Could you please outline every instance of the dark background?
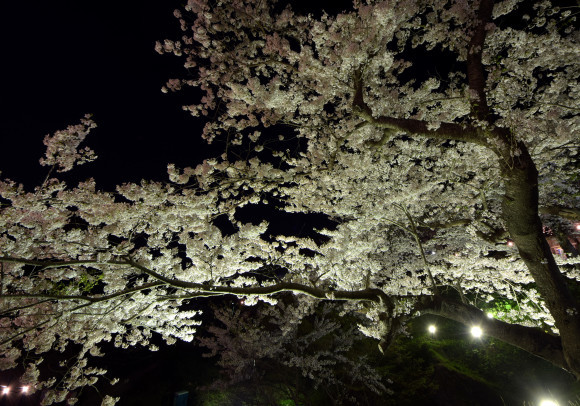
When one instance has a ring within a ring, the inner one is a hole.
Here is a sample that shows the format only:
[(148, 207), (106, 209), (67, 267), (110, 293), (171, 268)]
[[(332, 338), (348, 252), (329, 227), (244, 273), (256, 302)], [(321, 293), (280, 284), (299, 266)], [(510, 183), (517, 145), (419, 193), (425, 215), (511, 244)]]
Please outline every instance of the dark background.
[(182, 61), (170, 55), (160, 56), (154, 49), (155, 40), (180, 38), (181, 32), (177, 21), (173, 16), (173, 10), (181, 5), (176, 0), (110, 1), (59, 0), (55, 1), (28, 1), (0, 2), (0, 28), (3, 41), (2, 73), (0, 77), (0, 169), (5, 177), (28, 184), (41, 182), (48, 168), (39, 167), (38, 160), (44, 152), (43, 136), (77, 123), (84, 114), (91, 113), (98, 126), (87, 138), (86, 143), (100, 155), (97, 161), (75, 170), (77, 180), (93, 175), (101, 185), (109, 186), (126, 181), (138, 181), (143, 178), (166, 179), (166, 168), (168, 161), (182, 166), (196, 164), (200, 155), (200, 123), (181, 109), (183, 95), (161, 93), (161, 87), (169, 77), (183, 77)]
[[(202, 122), (181, 109), (181, 105), (194, 103), (198, 100), (193, 92), (162, 94), (161, 88), (169, 78), (183, 78), (186, 74), (182, 59), (171, 55), (159, 55), (154, 49), (155, 40), (179, 39), (182, 33), (172, 11), (186, 3), (178, 0), (56, 0), (52, 1), (32, 0), (0, 2), (0, 36), (3, 40), (0, 82), (0, 170), (3, 176), (30, 186), (41, 183), (49, 168), (39, 166), (38, 161), (45, 151), (42, 142), (45, 135), (78, 123), (85, 114), (92, 114), (98, 126), (87, 138), (85, 144), (94, 149), (99, 157), (96, 162), (75, 168), (73, 174), (64, 176), (74, 180), (95, 177), (99, 185), (108, 189), (119, 183), (147, 179), (166, 180), (167, 163), (174, 163), (179, 167), (196, 165), (209, 149), (200, 139)], [(293, 8), (318, 14), (323, 7), (331, 13), (350, 7), (350, 0), (310, 2), (303, 0), (291, 2)]]

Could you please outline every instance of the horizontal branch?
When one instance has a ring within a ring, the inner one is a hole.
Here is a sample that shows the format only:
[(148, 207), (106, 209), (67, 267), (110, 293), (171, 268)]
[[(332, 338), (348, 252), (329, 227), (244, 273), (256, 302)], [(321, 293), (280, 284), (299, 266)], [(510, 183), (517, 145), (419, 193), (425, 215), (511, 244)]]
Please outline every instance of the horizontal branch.
[(114, 261), (86, 260), (73, 260), (65, 261), (67, 260), (59, 261), (55, 260), (29, 259), (17, 257), (0, 257), (0, 262), (5, 263), (17, 263), (21, 264), (41, 267), (43, 269), (50, 269), (68, 266), (76, 266), (99, 265), (122, 265), (129, 266), (130, 264), (125, 261)]
[(373, 116), (372, 109), (365, 103), (363, 95), (363, 90), (362, 73), (358, 71), (355, 75), (355, 92), (353, 100), (353, 110), (356, 115), (375, 126), (392, 130), (405, 132), (410, 135), (418, 135), (441, 140), (453, 140), (473, 143), (484, 146), (490, 147), (485, 132), (480, 128), (469, 125), (465, 125), (454, 123), (440, 123), (438, 127), (432, 126), (426, 121), (406, 118), (398, 118), (386, 116)]
[(419, 304), (416, 309), (423, 313), (436, 315), (459, 322), (467, 326), (474, 325), (480, 326), (485, 334), (517, 347), (548, 361), (562, 368), (570, 370), (564, 356), (561, 338), (547, 333), (538, 328), (528, 327), (516, 324), (511, 324), (495, 319), (491, 319), (479, 309), (468, 304), (445, 299), (438, 297), (426, 296), (421, 298)]
[(347, 291), (339, 290), (335, 291), (329, 290), (325, 290), (297, 283), (286, 282), (282, 282), (268, 286), (246, 287), (210, 286), (205, 286), (204, 289), (189, 294), (174, 296), (166, 296), (166, 298), (179, 299), (186, 299), (204, 296), (224, 295), (229, 294), (241, 296), (265, 296), (285, 292), (290, 292), (298, 294), (303, 294), (317, 299), (326, 300), (344, 300), (381, 302), (390, 307), (393, 301), (391, 297), (379, 289), (367, 289), (355, 291)]
[(380, 289), (368, 289), (357, 291), (335, 291), (325, 290), (297, 283), (283, 282), (269, 286), (243, 287), (215, 286), (185, 281), (164, 276), (128, 258), (112, 261), (80, 260), (67, 261), (37, 260), (9, 257), (0, 257), (0, 262), (8, 262), (39, 266), (45, 269), (51, 267), (51, 268), (67, 266), (99, 264), (130, 266), (152, 277), (158, 281), (104, 296), (70, 295), (24, 294), (5, 295), (6, 298), (38, 298), (58, 300), (80, 300), (90, 302), (96, 302), (110, 299), (140, 290), (166, 285), (179, 288), (194, 290), (190, 295), (176, 296), (165, 296), (165, 298), (184, 299), (204, 295), (222, 295), (226, 294), (243, 295), (269, 295), (282, 292), (290, 292), (303, 294), (320, 299), (345, 300), (362, 300), (378, 302), (382, 301), (387, 307), (392, 307), (392, 299)]
[[(86, 265), (90, 263), (110, 264), (131, 266), (156, 279), (156, 281), (108, 295), (100, 296), (75, 295), (19, 294), (1, 296), (8, 299), (25, 298), (40, 298), (46, 300), (78, 300), (87, 302), (82, 307), (138, 291), (163, 286), (171, 286), (192, 291), (183, 295), (174, 295), (160, 296), (160, 300), (180, 300), (230, 294), (240, 296), (266, 296), (284, 292), (291, 292), (295, 294), (302, 294), (321, 300), (356, 301), (368, 301), (383, 304), (391, 315), (394, 307), (394, 301), (402, 297), (388, 295), (380, 289), (366, 289), (355, 291), (336, 290), (336, 291), (322, 289), (298, 283), (282, 282), (268, 286), (233, 287), (227, 286), (215, 286), (185, 281), (166, 277), (131, 260), (98, 262), (94, 261), (42, 261), (0, 257), (0, 261), (32, 264), (42, 266)], [(445, 299), (438, 296), (422, 296), (415, 298), (419, 300), (416, 310), (422, 313), (435, 314), (468, 325), (476, 323), (485, 329), (486, 334), (513, 345), (564, 368), (569, 369), (564, 357), (560, 338), (546, 333), (541, 330), (487, 318), (482, 311), (470, 305)]]
[(418, 227), (421, 228), (428, 228), (432, 230), (441, 229), (451, 228), (461, 226), (465, 226), (469, 225), (474, 221), (471, 219), (458, 219), (443, 223), (441, 222), (430, 222), (432, 223), (419, 222)]
[(567, 207), (559, 206), (543, 206), (539, 207), (540, 214), (545, 214), (554, 215), (574, 221), (580, 220), (580, 209), (571, 208)]

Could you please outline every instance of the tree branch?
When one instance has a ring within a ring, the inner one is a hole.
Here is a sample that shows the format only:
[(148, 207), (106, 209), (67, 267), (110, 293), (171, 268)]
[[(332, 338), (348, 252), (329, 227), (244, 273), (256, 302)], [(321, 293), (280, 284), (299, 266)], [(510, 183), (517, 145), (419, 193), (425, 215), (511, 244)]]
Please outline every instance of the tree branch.
[(268, 286), (244, 287), (212, 286), (204, 286), (199, 291), (189, 294), (174, 296), (166, 296), (166, 298), (177, 299), (188, 299), (202, 296), (213, 295), (222, 295), (231, 294), (241, 296), (253, 296), (251, 295), (264, 296), (284, 292), (289, 292), (303, 294), (317, 299), (326, 300), (347, 300), (370, 301), (379, 303), (383, 303), (389, 308), (395, 307), (392, 298), (380, 289), (372, 289), (372, 288), (356, 291), (345, 291), (339, 290), (335, 291), (322, 289), (297, 283), (287, 282), (282, 282)]
[(484, 131), (480, 128), (469, 125), (462, 125), (454, 123), (440, 123), (439, 128), (431, 128), (428, 122), (420, 120), (410, 119), (404, 119), (385, 116), (374, 117), (371, 109), (364, 100), (363, 91), (362, 72), (358, 70), (355, 74), (354, 86), (353, 113), (373, 125), (390, 130), (401, 131), (411, 135), (418, 135), (441, 140), (453, 140), (467, 142), (489, 147)]
[(487, 120), (489, 115), (489, 108), (487, 102), (485, 91), (485, 84), (486, 80), (482, 60), (482, 56), (486, 35), (486, 26), (491, 19), (493, 7), (493, 0), (481, 0), (477, 16), (477, 24), (474, 30), (468, 46), (467, 55), (467, 74), (469, 89), (473, 92), (470, 96), (471, 102), (472, 116), (480, 120)]
[(5, 263), (17, 263), (27, 265), (37, 266), (43, 269), (60, 268), (58, 267), (81, 265), (101, 265), (105, 264), (112, 265), (131, 265), (124, 261), (110, 261), (88, 260), (73, 260), (67, 261), (43, 260), (33, 260), (24, 258), (14, 257), (0, 257), (0, 262)]
[[(1, 297), (7, 299), (34, 298), (47, 299), (31, 305), (32, 306), (45, 302), (47, 300), (76, 300), (85, 301), (91, 303), (95, 303), (109, 300), (121, 296), (137, 292), (138, 291), (149, 289), (165, 285), (165, 283), (159, 282), (152, 282), (135, 287), (126, 289), (112, 294), (101, 296), (73, 295), (64, 295), (38, 294), (9, 294), (0, 296)], [(22, 308), (14, 308), (13, 310), (17, 310)]]
[(417, 308), (421, 313), (438, 315), (458, 322), (467, 326), (474, 325), (480, 326), (486, 335), (496, 338), (546, 360), (562, 368), (570, 370), (569, 366), (564, 357), (561, 338), (544, 332), (538, 328), (528, 327), (516, 324), (511, 324), (495, 319), (490, 319), (479, 309), (466, 303), (462, 303), (438, 297), (426, 296), (421, 299)]
[(554, 320), (559, 331), (568, 369), (574, 373), (579, 380), (580, 378), (580, 317), (578, 312), (580, 308), (576, 299), (569, 289), (565, 278), (560, 271), (543, 232), (542, 223), (538, 214), (538, 171), (524, 143), (518, 141), (517, 146), (521, 153), (513, 159), (511, 166), (504, 162), (501, 166), (505, 189), (502, 201), (502, 217), (522, 259), (525, 263)]
[(539, 208), (539, 213), (544, 214), (555, 215), (561, 217), (574, 221), (580, 221), (580, 209), (571, 208), (560, 206), (543, 206)]
[(158, 280), (157, 282), (153, 282), (105, 296), (96, 297), (81, 295), (20, 294), (5, 295), (6, 298), (38, 298), (58, 300), (81, 300), (89, 302), (97, 302), (107, 300), (140, 290), (166, 285), (196, 291), (189, 295), (177, 296), (165, 296), (165, 298), (182, 299), (197, 297), (201, 295), (222, 295), (226, 294), (243, 295), (268, 295), (288, 291), (305, 294), (318, 299), (347, 300), (364, 300), (384, 303), (389, 308), (394, 307), (392, 299), (380, 289), (368, 289), (357, 291), (330, 291), (296, 283), (284, 282), (268, 286), (244, 287), (215, 286), (185, 281), (164, 276), (128, 258), (121, 261), (98, 261), (90, 260), (56, 261), (31, 260), (27, 259), (10, 257), (0, 257), (0, 262), (20, 263), (39, 266), (43, 268), (95, 264), (124, 265), (133, 267)]

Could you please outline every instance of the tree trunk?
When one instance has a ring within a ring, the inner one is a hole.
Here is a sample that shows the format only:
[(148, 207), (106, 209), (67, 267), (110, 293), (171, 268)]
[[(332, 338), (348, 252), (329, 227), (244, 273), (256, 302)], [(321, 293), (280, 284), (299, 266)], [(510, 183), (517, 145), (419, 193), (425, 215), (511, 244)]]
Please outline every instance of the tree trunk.
[(517, 144), (518, 156), (511, 157), (503, 154), (500, 161), (505, 187), (505, 194), (503, 200), (503, 218), (506, 223), (507, 228), (520, 254), (536, 283), (537, 287), (555, 320), (556, 326), (559, 330), (567, 369), (580, 379), (580, 319), (577, 302), (569, 291), (567, 284), (554, 259), (542, 230), (542, 224), (538, 215), (538, 173), (534, 163), (526, 147), (522, 141)]

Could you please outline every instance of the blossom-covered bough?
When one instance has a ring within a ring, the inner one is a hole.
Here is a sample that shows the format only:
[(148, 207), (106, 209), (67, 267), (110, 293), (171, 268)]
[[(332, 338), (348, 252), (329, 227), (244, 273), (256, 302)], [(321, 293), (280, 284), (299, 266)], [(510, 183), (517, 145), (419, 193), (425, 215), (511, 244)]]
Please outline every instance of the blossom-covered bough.
[[(208, 119), (202, 134), (209, 143), (224, 143), (223, 154), (190, 169), (169, 165), (170, 183), (119, 184), (115, 192), (99, 191), (91, 179), (71, 188), (54, 177), (32, 191), (6, 179), (0, 183), (2, 209), (0, 238), (3, 368), (13, 367), (26, 352), (38, 354), (74, 343), (83, 345), (77, 363), (84, 366), (88, 354), (97, 355), (99, 342), (112, 340), (120, 346), (147, 344), (154, 331), (170, 342), (192, 339), (195, 329), (194, 298), (227, 294), (271, 301), (282, 291), (328, 300), (344, 301), (346, 307), (364, 306), (370, 324), (360, 327), (386, 347), (410, 317), (431, 312), (467, 324), (478, 323), (486, 333), (544, 358), (580, 377), (580, 318), (577, 298), (571, 292), (580, 279), (577, 257), (554, 258), (543, 232), (550, 229), (566, 236), (580, 219), (578, 152), (580, 120), (580, 34), (570, 9), (542, 1), (383, 1), (355, 2), (352, 12), (303, 16), (273, 1), (231, 0), (214, 2), (190, 0), (184, 12), (176, 11), (184, 33), (182, 40), (158, 43), (156, 49), (186, 58), (187, 78), (169, 80), (165, 91), (191, 86), (202, 91), (201, 100), (184, 108)], [(316, 213), (326, 215), (329, 226), (303, 237), (296, 232), (281, 232), (266, 221), (244, 222), (243, 210), (270, 205), (285, 213)], [(51, 145), (45, 163), (67, 170), (72, 167), (71, 159), (93, 159), (90, 152), (77, 153), (79, 142), (66, 142), (55, 136), (68, 152)], [(91, 384), (102, 371), (76, 367), (59, 383), (63, 389)], [(506, 300), (518, 304), (488, 319), (481, 310)], [(37, 375), (36, 360), (28, 363), (27, 380)], [(76, 125), (67, 131), (75, 141), (84, 130)], [(227, 216), (231, 233), (215, 226)], [(274, 276), (264, 277), (264, 269), (278, 269)], [(433, 62), (436, 55), (449, 60), (443, 64)], [(87, 118), (85, 131), (95, 125)]]

